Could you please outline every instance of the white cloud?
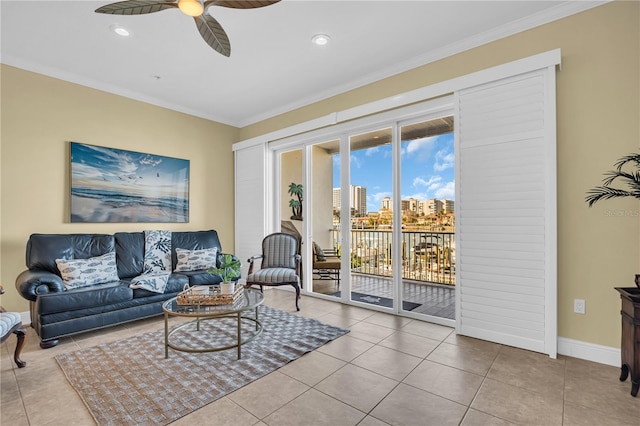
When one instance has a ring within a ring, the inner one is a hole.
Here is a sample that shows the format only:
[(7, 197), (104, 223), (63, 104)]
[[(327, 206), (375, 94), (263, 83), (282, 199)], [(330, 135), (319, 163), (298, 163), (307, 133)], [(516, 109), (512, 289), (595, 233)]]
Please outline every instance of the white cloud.
[(122, 174), (127, 175), (135, 173), (138, 168), (137, 165), (125, 151), (116, 151), (96, 146), (87, 146), (97, 152), (96, 158), (97, 158), (113, 167)]
[(362, 166), (362, 161), (356, 156), (352, 154), (351, 156), (350, 154), (350, 162), (352, 167), (361, 168)]
[(421, 177), (418, 177), (414, 178), (412, 185), (414, 187), (421, 187), (432, 188), (434, 184), (435, 185), (436, 185), (441, 181), (442, 177), (440, 176), (432, 176), (427, 180)]
[(435, 198), (440, 199), (448, 199), (452, 200), (455, 199), (455, 181), (451, 181), (444, 184), (440, 186), (435, 192)]
[(87, 165), (83, 163), (75, 163), (73, 166), (73, 179), (95, 179), (102, 178), (105, 174), (104, 172), (97, 169), (92, 166)]
[(158, 157), (155, 158), (155, 160), (149, 155), (147, 155), (140, 160), (139, 159), (140, 164), (149, 166), (154, 167), (158, 165), (162, 162), (162, 159)]
[(434, 136), (430, 137), (422, 138), (412, 140), (405, 144), (404, 144), (404, 149), (402, 149), (402, 155), (410, 155), (413, 157), (417, 157), (417, 159), (421, 161), (425, 161), (430, 156), (438, 136)]
[(365, 151), (365, 155), (368, 156), (372, 156), (376, 154), (380, 151), (380, 146), (374, 146), (376, 147), (367, 148)]
[(436, 153), (435, 157), (434, 168), (435, 171), (442, 171), (454, 167), (454, 162), (455, 158), (453, 152), (448, 152), (445, 150), (441, 150)]
[(402, 199), (414, 198), (418, 200), (425, 200), (433, 198), (440, 199), (454, 199), (455, 195), (455, 185), (454, 181), (444, 182), (441, 176), (435, 175), (426, 179), (423, 177), (416, 177), (413, 182), (412, 187), (418, 190), (418, 191), (412, 194), (403, 194)]

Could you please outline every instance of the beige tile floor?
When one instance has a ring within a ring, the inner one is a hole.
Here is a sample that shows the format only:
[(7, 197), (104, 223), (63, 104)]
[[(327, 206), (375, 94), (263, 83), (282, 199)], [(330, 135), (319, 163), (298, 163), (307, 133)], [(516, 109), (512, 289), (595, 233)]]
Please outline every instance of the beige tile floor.
[[(450, 328), (308, 297), (302, 298), (300, 314), (349, 329), (350, 333), (310, 353), (272, 373), (176, 421), (176, 425), (312, 425), (356, 425), (367, 426), (390, 425), (619, 425), (640, 426), (640, 398), (630, 397), (630, 382), (618, 382), (619, 368), (562, 356), (555, 360), (544, 355), (456, 335)], [(40, 350), (36, 334), (30, 328), (27, 345), (22, 357), (27, 363), (27, 368), (17, 369), (11, 358), (15, 343), (14, 337), (2, 344), (0, 363), (0, 422), (3, 426), (32, 425), (92, 425), (94, 421), (52, 357), (56, 354), (123, 338), (163, 327), (162, 318), (158, 317), (64, 339), (56, 348)], [(266, 305), (295, 313), (292, 293), (276, 289), (266, 289)]]

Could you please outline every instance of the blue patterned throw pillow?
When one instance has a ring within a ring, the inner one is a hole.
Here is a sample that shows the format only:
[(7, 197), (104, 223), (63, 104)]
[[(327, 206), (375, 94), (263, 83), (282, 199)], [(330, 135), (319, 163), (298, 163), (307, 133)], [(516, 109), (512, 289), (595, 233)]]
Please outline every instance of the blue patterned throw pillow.
[(217, 248), (211, 248), (196, 250), (189, 250), (178, 248), (176, 248), (177, 262), (175, 270), (177, 272), (196, 271), (205, 270), (216, 266)]
[(162, 272), (152, 272), (150, 273), (141, 275), (133, 278), (129, 286), (131, 288), (138, 289), (142, 289), (153, 292), (162, 294), (165, 291), (170, 275), (166, 273)]
[(115, 252), (110, 252), (103, 255), (87, 259), (56, 259), (55, 261), (62, 278), (66, 290), (119, 280), (116, 264), (116, 256)]

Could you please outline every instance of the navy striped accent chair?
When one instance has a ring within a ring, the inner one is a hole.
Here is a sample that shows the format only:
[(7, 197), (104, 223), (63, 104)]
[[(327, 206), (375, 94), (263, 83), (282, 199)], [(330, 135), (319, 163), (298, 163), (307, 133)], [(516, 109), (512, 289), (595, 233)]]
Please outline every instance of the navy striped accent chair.
[[(300, 261), (301, 257), (298, 253), (298, 239), (290, 234), (280, 233), (273, 233), (264, 238), (262, 244), (262, 254), (248, 259), (249, 267), (245, 288), (249, 288), (253, 285), (259, 285), (262, 292), (264, 286), (271, 286), (292, 285), (296, 291), (296, 309), (300, 311), (298, 301), (300, 298)], [(254, 271), (254, 261), (258, 259), (262, 259), (261, 266), (259, 270)]]
[[(26, 331), (21, 322), (20, 314), (15, 312), (7, 312), (0, 306), (0, 343), (2, 343), (6, 340), (14, 333), (17, 337), (17, 345), (14, 354), (14, 360), (18, 367), (22, 368), (26, 366), (26, 362), (20, 359), (20, 354), (26, 340)], [(2, 286), (0, 284), (0, 295), (5, 292)]]

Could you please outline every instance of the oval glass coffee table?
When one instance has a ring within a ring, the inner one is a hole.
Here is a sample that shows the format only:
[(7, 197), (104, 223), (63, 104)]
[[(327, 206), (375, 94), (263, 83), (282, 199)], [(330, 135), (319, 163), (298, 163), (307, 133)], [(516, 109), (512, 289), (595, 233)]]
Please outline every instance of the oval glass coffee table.
[[(258, 308), (264, 301), (264, 295), (256, 289), (244, 289), (242, 294), (233, 304), (219, 305), (179, 305), (176, 298), (168, 299), (162, 306), (164, 314), (165, 336), (165, 358), (168, 358), (169, 347), (177, 351), (196, 353), (221, 351), (237, 347), (237, 358), (241, 359), (241, 346), (253, 340), (262, 333), (262, 326), (258, 314)], [(220, 320), (224, 318), (235, 318), (237, 327), (236, 342), (230, 345), (214, 346), (203, 348), (192, 348), (184, 346), (172, 341), (171, 337), (177, 332), (195, 324), (195, 329), (188, 332), (195, 333), (200, 331), (200, 321)], [(255, 331), (243, 340), (242, 331), (242, 321), (249, 321), (255, 323)], [(185, 317), (194, 319), (169, 329), (169, 316), (176, 317)], [(243, 316), (242, 314), (251, 310), (255, 310), (255, 318)]]

